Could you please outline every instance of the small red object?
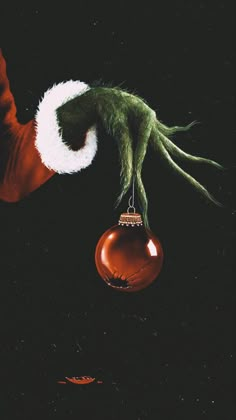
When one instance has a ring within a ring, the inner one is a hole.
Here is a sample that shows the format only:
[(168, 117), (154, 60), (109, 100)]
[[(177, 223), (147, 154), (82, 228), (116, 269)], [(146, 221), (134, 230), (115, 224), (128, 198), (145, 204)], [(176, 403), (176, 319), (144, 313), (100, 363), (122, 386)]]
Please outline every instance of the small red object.
[(74, 384), (81, 385), (87, 384), (91, 383), (95, 381), (95, 378), (88, 376), (83, 376), (81, 377), (66, 377), (67, 381), (68, 381)]
[(106, 231), (100, 238), (96, 247), (95, 256), (95, 261), (98, 272), (102, 278), (108, 285), (117, 290), (125, 292), (135, 292), (143, 289), (150, 285), (157, 277), (161, 270), (163, 262), (163, 250), (159, 239), (148, 229), (143, 226), (141, 215), (137, 213), (123, 213), (120, 217), (119, 223)]

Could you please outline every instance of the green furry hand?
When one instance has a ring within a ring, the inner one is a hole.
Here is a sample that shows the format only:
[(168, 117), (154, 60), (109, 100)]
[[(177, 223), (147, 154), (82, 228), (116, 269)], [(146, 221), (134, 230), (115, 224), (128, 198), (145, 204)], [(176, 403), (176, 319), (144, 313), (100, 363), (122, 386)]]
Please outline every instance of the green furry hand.
[(145, 225), (148, 226), (148, 219), (147, 214), (148, 202), (141, 176), (143, 162), (146, 154), (148, 143), (156, 150), (171, 169), (176, 173), (180, 174), (196, 189), (208, 199), (219, 205), (219, 204), (201, 184), (190, 175), (183, 170), (172, 158), (176, 158), (180, 161), (196, 162), (200, 163), (204, 162), (222, 170), (222, 166), (211, 160), (187, 154), (173, 143), (168, 137), (179, 131), (187, 131), (194, 123), (184, 127), (175, 126), (170, 128), (163, 124), (157, 119), (155, 111), (150, 108), (145, 101), (136, 95), (129, 93), (118, 88), (96, 87), (98, 88), (92, 88), (81, 95), (71, 100), (57, 109), (57, 116), (64, 141), (69, 143), (72, 150), (77, 150), (80, 146), (79, 141), (85, 134), (87, 130), (98, 123), (102, 124), (106, 132), (116, 139), (118, 146), (120, 156), (121, 172), (121, 192), (117, 200), (117, 205), (119, 204), (131, 186), (133, 178), (134, 180), (139, 202)]

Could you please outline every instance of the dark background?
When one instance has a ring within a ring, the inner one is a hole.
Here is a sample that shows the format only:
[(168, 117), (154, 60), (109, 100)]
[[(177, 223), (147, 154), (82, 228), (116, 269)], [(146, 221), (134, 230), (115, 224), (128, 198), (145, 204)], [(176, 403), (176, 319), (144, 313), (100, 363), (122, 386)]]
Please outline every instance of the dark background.
[[(120, 85), (143, 96), (165, 124), (186, 124), (194, 120), (201, 122), (187, 133), (177, 135), (174, 141), (188, 152), (215, 159), (229, 169), (223, 173), (196, 164), (186, 168), (206, 185), (226, 207), (220, 208), (206, 202), (180, 178), (167, 170), (158, 157), (149, 149), (144, 166), (143, 175), (149, 199), (149, 216), (152, 229), (161, 240), (165, 254), (164, 268), (155, 283), (143, 291), (132, 294), (119, 293), (108, 288), (97, 274), (94, 259), (95, 246), (102, 233), (117, 222), (120, 212), (127, 209), (126, 200), (118, 209), (114, 209), (114, 202), (119, 192), (119, 172), (118, 155), (114, 140), (99, 132), (99, 149), (94, 163), (81, 173), (73, 175), (57, 175), (17, 205), (0, 202), (1, 292), (1, 379), (0, 416), (2, 420), (59, 418), (152, 420), (187, 419), (231, 420), (235, 418), (234, 385), (235, 287), (235, 197), (233, 141), (235, 137), (235, 46), (234, 37), (235, 10), (231, 1), (179, 1), (174, 2), (110, 3), (106, 5), (78, 2), (76, 7), (67, 4), (24, 8), (21, 4), (0, 6), (2, 47), (8, 66), (8, 73), (18, 109), (18, 117), (23, 123), (34, 117), (40, 96), (54, 83), (70, 79), (79, 79), (88, 83), (98, 80)], [(103, 382), (85, 386), (61, 385), (56, 382), (68, 376), (90, 375)]]

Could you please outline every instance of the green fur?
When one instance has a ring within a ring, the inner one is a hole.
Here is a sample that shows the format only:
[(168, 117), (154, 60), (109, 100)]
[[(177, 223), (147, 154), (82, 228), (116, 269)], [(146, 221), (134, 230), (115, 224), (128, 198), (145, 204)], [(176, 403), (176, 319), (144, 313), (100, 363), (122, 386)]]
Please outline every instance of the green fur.
[(181, 175), (200, 193), (209, 200), (218, 205), (220, 205), (199, 182), (180, 168), (172, 158), (172, 156), (181, 161), (185, 161), (201, 163), (207, 163), (221, 170), (222, 166), (211, 160), (191, 155), (186, 153), (175, 145), (168, 137), (180, 131), (187, 131), (196, 123), (194, 122), (184, 127), (175, 126), (169, 127), (160, 122), (157, 118), (155, 113), (142, 98), (135, 94), (126, 91), (118, 87), (93, 87), (88, 91), (63, 105), (57, 110), (58, 121), (62, 131), (63, 139), (75, 149), (77, 148), (72, 138), (78, 138), (78, 134), (83, 134), (93, 125), (97, 123), (101, 123), (108, 134), (109, 134), (116, 140), (119, 152), (121, 171), (120, 169), (121, 189), (115, 205), (119, 205), (130, 188), (134, 179), (136, 193), (143, 218), (145, 226), (149, 226), (148, 219), (148, 201), (142, 179), (142, 167), (149, 143), (157, 153), (158, 152), (171, 169), (176, 173)]

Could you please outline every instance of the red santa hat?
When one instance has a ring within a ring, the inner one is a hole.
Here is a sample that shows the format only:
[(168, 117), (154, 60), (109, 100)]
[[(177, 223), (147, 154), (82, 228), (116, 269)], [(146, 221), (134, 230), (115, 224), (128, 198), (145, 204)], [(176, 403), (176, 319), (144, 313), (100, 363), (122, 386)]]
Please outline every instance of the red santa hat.
[(63, 104), (90, 89), (88, 85), (79, 81), (67, 81), (54, 86), (46, 92), (40, 102), (34, 119), (25, 124), (20, 124), (17, 119), (17, 112), (15, 102), (11, 92), (6, 70), (6, 64), (0, 48), (0, 199), (9, 202), (15, 202), (20, 200), (41, 186), (56, 173), (64, 174), (77, 172), (85, 168), (91, 164), (95, 156), (97, 149), (97, 143), (96, 128), (93, 126), (77, 144), (77, 150), (73, 150), (63, 140), (57, 118), (56, 110)]

